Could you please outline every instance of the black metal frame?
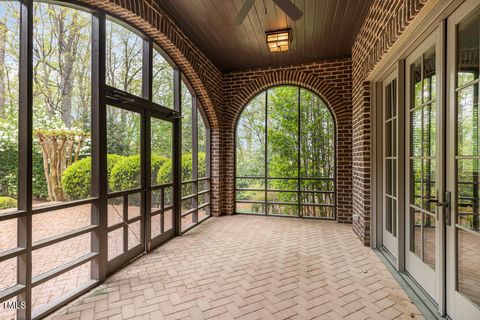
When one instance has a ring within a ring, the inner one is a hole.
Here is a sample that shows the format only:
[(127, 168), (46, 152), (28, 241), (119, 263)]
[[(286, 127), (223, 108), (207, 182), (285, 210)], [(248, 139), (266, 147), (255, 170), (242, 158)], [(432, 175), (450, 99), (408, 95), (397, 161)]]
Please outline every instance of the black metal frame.
[[(108, 12), (73, 1), (40, 1), (79, 9), (92, 14), (91, 69), (91, 112), (92, 196), (86, 199), (41, 207), (32, 207), (33, 86), (33, 12), (34, 0), (19, 0), (20, 9), (19, 112), (19, 126), (18, 207), (16, 211), (0, 214), (0, 221), (17, 219), (17, 247), (0, 253), (0, 262), (12, 259), (17, 259), (17, 284), (0, 292), (0, 303), (16, 297), (19, 302), (25, 302), (26, 309), (17, 309), (17, 319), (38, 319), (44, 317), (105, 280), (107, 276), (139, 255), (182, 233), (181, 224), (181, 105), (180, 81), (183, 77), (179, 69), (167, 55), (150, 39), (114, 15), (108, 14), (108, 19), (112, 19), (133, 31), (143, 39), (142, 97), (138, 97), (106, 85), (105, 70), (105, 54), (106, 44), (105, 23)], [(141, 114), (141, 185), (138, 189), (108, 193), (107, 170), (107, 142), (106, 109), (108, 105), (133, 111)], [(126, 227), (122, 224), (108, 226), (107, 216), (108, 200), (117, 197), (123, 197), (123, 202), (128, 204), (128, 195), (141, 193), (141, 211), (138, 217), (130, 218), (123, 211), (126, 224), (141, 221), (141, 245), (131, 249), (124, 254), (108, 262), (108, 232)], [(150, 118), (157, 118), (172, 123), (173, 151), (173, 183), (164, 185), (152, 186), (150, 179)], [(74, 207), (87, 204), (91, 204), (91, 222), (89, 226), (37, 241), (32, 241), (32, 215)], [(42, 274), (32, 277), (32, 252), (85, 234), (91, 234), (91, 252)], [(32, 288), (86, 263), (90, 263), (90, 280), (61, 297), (34, 311), (32, 309)], [(154, 47), (170, 64), (174, 69), (174, 110), (152, 103), (152, 56)], [(163, 215), (166, 210), (172, 210), (174, 229), (164, 233), (154, 239), (151, 238), (151, 217), (158, 214)], [(151, 192), (161, 190), (162, 196), (167, 188), (173, 188), (173, 204), (166, 207), (163, 195), (160, 210), (151, 210)], [(198, 170), (196, 184), (202, 180), (210, 180), (210, 127), (195, 95), (194, 115), (199, 110), (207, 127), (207, 177), (198, 180)], [(206, 205), (197, 206), (197, 210), (207, 206), (209, 215), (210, 200)], [(193, 90), (185, 79), (191, 93)], [(195, 136), (194, 145), (198, 142)]]
[[(234, 151), (234, 161), (235, 165), (234, 180), (234, 197), (235, 207), (234, 214), (257, 215), (312, 219), (336, 220), (337, 214), (337, 138), (338, 134), (336, 121), (332, 111), (326, 102), (325, 104), (330, 113), (334, 127), (334, 176), (330, 178), (300, 177), (300, 173), (301, 163), (300, 164), (301, 154), (300, 138), (301, 132), (301, 115), (300, 111), (301, 101), (301, 97), (300, 93), (302, 89), (312, 91), (300, 85), (295, 84), (290, 86), (298, 87), (298, 99), (297, 108), (298, 118), (298, 132), (297, 136), (298, 142), (298, 157), (297, 161), (298, 165), (297, 173), (297, 177), (268, 177), (268, 90), (278, 86), (272, 86), (267, 88), (259, 93), (249, 101), (254, 99), (259, 95), (265, 93), (265, 119), (264, 123), (265, 131), (265, 145), (264, 156), (265, 176), (237, 176), (237, 168), (236, 163), (237, 157), (236, 153), (237, 147), (237, 136), (239, 120), (241, 119), (243, 111), (250, 104), (247, 103), (237, 119), (235, 127)], [(334, 193), (334, 204), (318, 204), (302, 203), (301, 196), (302, 193)], [(334, 218), (302, 216), (302, 206), (334, 207)], [(333, 191), (312, 190), (308, 191), (301, 191), (301, 182), (306, 180), (333, 181)], [(293, 205), (297, 206), (297, 216), (270, 214), (268, 212), (268, 204), (279, 205)], [(268, 201), (268, 192), (286, 192), (297, 193), (297, 202), (288, 203)], [(268, 180), (297, 180), (297, 190), (277, 190), (268, 188)], [(237, 200), (237, 191), (265, 191), (264, 201)], [(264, 180), (265, 189), (237, 188), (237, 179), (255, 179)], [(263, 214), (259, 213), (237, 212), (236, 203), (255, 203), (262, 204), (264, 208)]]
[[(199, 99), (195, 94), (193, 89), (183, 76), (181, 81), (192, 96), (191, 115), (192, 113), (192, 178), (193, 179), (181, 182), (181, 187), (188, 184), (192, 184), (192, 191), (189, 195), (181, 196), (180, 202), (192, 200), (191, 210), (190, 209), (183, 213), (180, 205), (180, 214), (181, 218), (179, 232), (182, 234), (190, 230), (197, 225), (208, 219), (211, 215), (210, 207), (211, 191), (210, 165), (211, 161), (210, 150), (210, 135), (211, 130), (205, 115), (200, 105)], [(207, 143), (206, 158), (206, 165), (207, 169), (205, 177), (199, 177), (198, 170), (198, 117), (197, 110), (200, 115), (206, 127), (206, 139)], [(190, 215), (192, 218), (192, 223), (186, 227), (182, 225), (182, 219)], [(201, 209), (206, 209), (206, 215), (203, 219), (199, 220), (198, 213)], [(207, 202), (200, 204), (198, 200), (199, 196), (203, 195), (207, 194)], [(206, 190), (199, 191), (199, 182), (201, 182), (206, 181), (207, 186)]]

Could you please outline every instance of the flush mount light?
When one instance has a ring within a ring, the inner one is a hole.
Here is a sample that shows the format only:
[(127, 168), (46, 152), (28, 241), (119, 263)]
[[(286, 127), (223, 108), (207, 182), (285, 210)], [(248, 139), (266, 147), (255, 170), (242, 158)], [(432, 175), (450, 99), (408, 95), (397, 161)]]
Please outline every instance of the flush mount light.
[(279, 52), (288, 51), (291, 38), (290, 37), (290, 29), (285, 29), (287, 30), (270, 31), (266, 32), (266, 39), (268, 48), (270, 52)]

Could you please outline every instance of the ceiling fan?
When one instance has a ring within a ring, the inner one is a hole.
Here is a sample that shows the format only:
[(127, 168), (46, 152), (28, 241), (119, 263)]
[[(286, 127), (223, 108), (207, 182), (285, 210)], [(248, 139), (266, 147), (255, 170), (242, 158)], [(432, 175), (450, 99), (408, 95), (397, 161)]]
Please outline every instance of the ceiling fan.
[[(272, 0), (288, 17), (295, 21), (302, 17), (303, 13), (291, 0)], [(241, 25), (249, 12), (255, 1), (256, 0), (245, 0), (244, 4), (237, 16), (234, 22), (238, 25)]]

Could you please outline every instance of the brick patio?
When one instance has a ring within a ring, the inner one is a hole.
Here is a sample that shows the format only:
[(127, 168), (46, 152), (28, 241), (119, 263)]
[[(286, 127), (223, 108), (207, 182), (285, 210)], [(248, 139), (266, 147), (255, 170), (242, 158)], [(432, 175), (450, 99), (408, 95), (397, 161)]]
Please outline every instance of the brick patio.
[(343, 225), (335, 222), (252, 216), (228, 216), (211, 219), (180, 237), (175, 238), (148, 255), (138, 259), (106, 280), (106, 282), (53, 314), (50, 319), (199, 319), (207, 318), (226, 319), (394, 319), (419, 319), (423, 317), (374, 252), (369, 247), (364, 247), (352, 231), (350, 225)]

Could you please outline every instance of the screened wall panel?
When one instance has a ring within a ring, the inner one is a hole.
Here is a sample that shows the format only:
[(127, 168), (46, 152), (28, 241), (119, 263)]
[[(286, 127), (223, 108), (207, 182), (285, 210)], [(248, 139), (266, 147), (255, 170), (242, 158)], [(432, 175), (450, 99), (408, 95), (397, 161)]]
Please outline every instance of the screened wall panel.
[(279, 86), (264, 91), (251, 100), (244, 109), (237, 123), (236, 140), (236, 213), (243, 213), (295, 216), (334, 219), (336, 209), (335, 172), (335, 124), (328, 106), (317, 96), (308, 90), (294, 86)]
[[(0, 268), (0, 304), (6, 301), (19, 303), (17, 309), (0, 309), (0, 318), (42, 318), (69, 301), (77, 294), (85, 292), (133, 259), (181, 233), (181, 178), (181, 154), (183, 137), (189, 166), (184, 169), (190, 205), (185, 230), (210, 216), (210, 132), (209, 125), (191, 87), (182, 92), (178, 82), (183, 77), (178, 68), (153, 41), (117, 17), (109, 16), (104, 12), (60, 1), (0, 1)], [(185, 119), (181, 120), (180, 101), (185, 102)], [(186, 136), (181, 137), (182, 123)]]

